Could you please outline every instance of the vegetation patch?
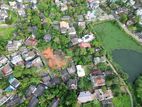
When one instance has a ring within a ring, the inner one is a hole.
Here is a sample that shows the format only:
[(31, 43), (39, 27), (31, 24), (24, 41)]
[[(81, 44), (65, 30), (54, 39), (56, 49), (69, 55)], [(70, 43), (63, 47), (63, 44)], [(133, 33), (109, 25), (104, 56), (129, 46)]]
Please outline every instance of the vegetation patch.
[(131, 104), (130, 99), (128, 95), (124, 95), (122, 96), (114, 97), (113, 100), (112, 100), (115, 107), (131, 107)]
[(94, 29), (98, 38), (102, 41), (103, 45), (107, 52), (111, 52), (116, 49), (128, 49), (137, 51), (142, 52), (142, 47), (134, 40), (124, 31), (120, 27), (116, 22), (111, 21), (107, 21), (107, 22), (102, 23), (95, 25), (94, 24)]

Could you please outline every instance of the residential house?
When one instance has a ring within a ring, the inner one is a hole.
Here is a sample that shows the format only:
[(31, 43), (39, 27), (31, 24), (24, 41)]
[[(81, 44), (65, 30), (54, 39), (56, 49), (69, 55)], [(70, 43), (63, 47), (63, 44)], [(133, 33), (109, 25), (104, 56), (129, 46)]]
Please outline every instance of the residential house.
[(4, 91), (7, 92), (11, 92), (17, 90), (11, 85), (10, 84), (7, 88), (6, 87)]
[(29, 61), (34, 59), (36, 56), (36, 52), (34, 50), (30, 50), (30, 51), (23, 53), (22, 52), (22, 57), (23, 57), (25, 61)]
[(70, 27), (68, 30), (68, 32), (69, 36), (74, 35), (76, 35), (76, 31), (74, 27)]
[(78, 26), (84, 29), (85, 29), (86, 25), (86, 22), (84, 21), (80, 22), (78, 22)]
[(25, 45), (30, 46), (36, 46), (37, 45), (37, 41), (35, 37), (31, 36), (33, 37), (28, 37), (25, 42)]
[(72, 45), (76, 45), (82, 42), (82, 39), (76, 37), (71, 39)]
[(22, 44), (22, 40), (14, 40), (12, 41), (8, 41), (7, 48), (8, 51), (11, 52), (17, 51)]
[(9, 1), (9, 4), (12, 9), (17, 9), (17, 2), (15, 1)]
[(82, 37), (82, 42), (89, 42), (95, 39), (94, 34), (90, 33), (91, 34), (87, 34)]
[(7, 63), (6, 65), (1, 68), (1, 72), (2, 72), (4, 76), (8, 76), (13, 73), (12, 66), (11, 68), (10, 64)]
[(61, 70), (61, 76), (63, 81), (66, 82), (69, 80), (70, 76), (66, 69), (65, 68), (62, 72)]
[(2, 4), (0, 7), (2, 10), (9, 10), (9, 5), (5, 4)]
[(14, 95), (13, 97), (9, 99), (6, 103), (6, 107), (13, 107), (18, 105), (22, 103), (23, 101), (18, 95)]
[(58, 107), (59, 103), (59, 98), (54, 98), (54, 99), (51, 104), (51, 105), (48, 106), (50, 107)]
[(69, 28), (69, 23), (65, 21), (61, 21), (60, 23), (60, 27), (61, 33), (64, 33), (62, 34), (67, 33), (67, 31)]
[(59, 77), (53, 76), (55, 77), (52, 77), (50, 81), (52, 86), (55, 86), (61, 83), (61, 79)]
[(136, 2), (133, 0), (129, 0), (129, 2), (127, 4), (131, 6), (134, 6)]
[(42, 95), (43, 95), (43, 94), (45, 90), (45, 85), (41, 84), (38, 84), (38, 85), (34, 93), (33, 92), (34, 96), (38, 97)]
[(128, 10), (129, 12), (128, 8), (124, 7), (120, 7), (116, 9), (118, 10), (115, 11), (115, 14), (119, 15), (124, 14), (128, 14)]
[(16, 0), (17, 2), (22, 3), (24, 1), (22, 0)]
[(94, 64), (96, 65), (100, 63), (105, 63), (106, 61), (106, 57), (104, 56), (100, 57), (98, 57), (94, 58)]
[(100, 101), (112, 99), (113, 97), (112, 91), (109, 89), (104, 92), (103, 91), (102, 89), (97, 89), (96, 91), (95, 89), (95, 94), (96, 98)]
[(26, 64), (26, 68), (35, 67), (39, 68), (43, 66), (43, 63), (41, 58), (40, 57), (36, 57), (36, 58), (30, 61), (27, 61)]
[(84, 77), (85, 75), (85, 71), (83, 67), (81, 66), (83, 65), (78, 65), (76, 66), (78, 77)]
[(76, 67), (74, 63), (72, 62), (70, 67), (67, 68), (68, 73), (71, 75), (76, 73)]
[(91, 82), (92, 82), (94, 88), (98, 87), (106, 85), (105, 84), (105, 77), (102, 73), (102, 75), (94, 75), (92, 74), (90, 78), (91, 78)]
[(0, 97), (0, 106), (1, 106), (7, 102), (12, 96), (10, 93), (9, 95), (1, 96)]
[(127, 26), (131, 26), (131, 25), (135, 24), (135, 21), (131, 19), (132, 20), (128, 20), (126, 23)]
[(69, 81), (67, 82), (69, 89), (77, 89), (77, 79), (69, 79)]
[(11, 85), (12, 86), (16, 89), (19, 87), (20, 83), (15, 77), (11, 76), (10, 76), (8, 80)]
[(37, 88), (35, 87), (37, 86), (32, 85), (31, 84), (27, 90), (26, 90), (25, 94), (26, 98), (31, 97), (33, 95)]
[(84, 20), (85, 20), (83, 15), (78, 15), (78, 26), (84, 28), (86, 27), (86, 24)]
[(26, 15), (26, 13), (24, 9), (19, 9), (17, 10), (19, 15), (23, 17), (27, 16)]
[(10, 59), (12, 64), (16, 65), (14, 66), (19, 65), (24, 66), (24, 62), (21, 55), (19, 54), (14, 54), (16, 55), (12, 55)]
[(69, 16), (64, 16), (60, 19), (63, 21), (65, 21), (69, 22), (71, 19), (71, 17)]
[(38, 105), (39, 101), (37, 97), (33, 96), (28, 105), (28, 107), (36, 107)]
[(5, 22), (6, 18), (8, 18), (8, 14), (6, 10), (2, 9), (0, 9), (0, 22)]
[(59, 0), (54, 0), (55, 4), (59, 7), (60, 6), (62, 2)]
[(68, 8), (67, 4), (61, 3), (60, 7), (62, 12), (63, 12), (67, 10), (68, 10)]
[(42, 83), (46, 85), (46, 86), (50, 86), (51, 84), (50, 79), (51, 81), (51, 78), (49, 74), (47, 73), (45, 73), (41, 75), (42, 81)]
[(139, 16), (140, 16), (140, 20), (139, 24), (142, 25), (142, 8), (140, 8), (136, 11), (136, 15)]
[(50, 42), (52, 38), (53, 37), (49, 34), (46, 34), (43, 38), (46, 42)]
[(96, 18), (95, 11), (88, 11), (86, 15), (85, 14), (85, 18), (89, 21), (92, 21)]
[(98, 0), (87, 0), (88, 4), (88, 7), (91, 9), (97, 9), (99, 7), (100, 3), (100, 1)]
[(92, 94), (88, 91), (83, 91), (85, 92), (80, 92), (79, 97), (78, 95), (78, 99), (77, 97), (79, 103), (85, 103), (91, 101), (93, 101), (95, 98), (94, 94)]
[(1, 56), (0, 59), (0, 67), (4, 66), (7, 62), (8, 64), (8, 58), (4, 56)]
[(18, 51), (18, 53), (22, 55), (22, 59), (23, 58), (23, 54), (28, 53), (28, 51), (31, 51), (25, 46), (21, 46)]

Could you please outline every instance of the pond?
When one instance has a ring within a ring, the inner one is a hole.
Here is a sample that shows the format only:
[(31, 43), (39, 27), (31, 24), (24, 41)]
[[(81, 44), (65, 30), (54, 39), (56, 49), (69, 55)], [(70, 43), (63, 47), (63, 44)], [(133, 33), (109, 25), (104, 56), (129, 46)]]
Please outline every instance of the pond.
[(137, 52), (135, 51), (124, 49), (120, 49), (118, 50), (114, 50), (112, 53), (113, 58), (114, 62), (115, 62), (120, 65), (121, 69), (128, 74), (129, 77), (128, 80), (130, 83), (133, 83), (138, 76), (142, 73), (142, 53)]

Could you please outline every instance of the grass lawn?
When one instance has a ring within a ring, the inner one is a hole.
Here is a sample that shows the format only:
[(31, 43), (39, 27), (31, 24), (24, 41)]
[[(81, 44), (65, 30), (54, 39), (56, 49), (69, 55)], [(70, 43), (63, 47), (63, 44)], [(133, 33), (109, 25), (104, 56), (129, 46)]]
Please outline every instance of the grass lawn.
[(128, 95), (122, 95), (124, 96), (114, 97), (112, 101), (115, 107), (131, 107), (131, 103), (130, 99)]
[(118, 26), (116, 22), (116, 24), (110, 21), (106, 22), (104, 22), (96, 25), (95, 24), (94, 29), (98, 38), (102, 41), (104, 48), (109, 52), (110, 52), (115, 49), (129, 49), (137, 51), (142, 52), (142, 47), (134, 40), (124, 31), (120, 28), (119, 29), (119, 24)]
[(3, 40), (10, 39), (12, 36), (12, 32), (13, 34), (14, 28), (12, 27), (8, 28), (0, 28), (0, 39), (5, 39)]

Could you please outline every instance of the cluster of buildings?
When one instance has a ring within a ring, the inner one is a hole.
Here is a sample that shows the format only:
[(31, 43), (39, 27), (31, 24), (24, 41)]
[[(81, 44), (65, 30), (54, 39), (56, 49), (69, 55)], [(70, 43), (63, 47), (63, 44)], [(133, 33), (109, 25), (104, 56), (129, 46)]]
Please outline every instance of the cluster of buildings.
[(0, 6), (0, 22), (5, 22), (6, 18), (10, 17), (9, 16), (8, 13), (9, 7), (8, 6), (3, 4), (3, 5)]
[[(17, 0), (15, 1), (9, 1), (9, 4), (12, 9), (17, 11), (19, 15), (20, 16), (25, 17), (26, 15), (26, 11), (25, 10), (29, 8), (36, 9), (37, 7), (36, 8), (37, 0)], [(28, 4), (31, 3), (31, 5)]]
[(112, 101), (111, 101), (113, 97), (113, 92), (112, 94), (111, 88), (110, 90), (108, 86), (107, 89), (106, 88), (105, 90), (101, 88), (106, 85), (106, 83), (105, 78), (106, 74), (99, 70), (95, 70), (91, 72), (90, 75), (91, 83), (92, 81), (93, 92), (87, 91), (83, 91), (79, 93), (78, 98), (78, 102), (81, 103), (86, 103), (91, 101), (96, 100), (100, 101), (102, 104), (103, 105), (112, 105)]
[[(1, 94), (0, 101), (0, 105), (6, 104), (8, 106), (14, 106), (23, 102), (23, 101), (17, 93), (15, 92), (20, 85), (20, 81), (14, 77), (13, 72), (14, 67), (19, 66), (23, 67), (24, 68), (29, 68), (33, 67), (40, 68), (44, 66), (43, 60), (42, 59), (40, 55), (36, 49), (32, 48), (28, 48), (28, 47), (32, 47), (36, 46), (37, 42), (36, 38), (34, 36), (30, 36), (25, 40), (14, 40), (8, 41), (8, 43), (6, 47), (6, 51), (7, 50), (9, 54), (7, 55), (1, 55), (0, 58), (0, 79), (7, 78), (8, 81), (10, 85), (2, 91), (3, 93)], [(5, 93), (7, 94), (2, 94)], [(28, 106), (31, 107), (33, 106)]]
[[(130, 1), (125, 0), (127, 1), (121, 1), (126, 4), (124, 6), (120, 6), (112, 12), (115, 14), (113, 14), (116, 19), (120, 20), (123, 15), (127, 15), (127, 19), (126, 20), (123, 24), (124, 24), (124, 27), (129, 28), (127, 29), (131, 31), (129, 32), (132, 32), (137, 37), (141, 40), (142, 38), (142, 32), (138, 29), (141, 29), (136, 27), (139, 26), (139, 27), (142, 26), (142, 10), (141, 5), (134, 0), (128, 0)], [(131, 9), (128, 8), (132, 7), (131, 8)], [(128, 29), (130, 28), (132, 28), (132, 29)], [(114, 3), (116, 2), (115, 0)]]

